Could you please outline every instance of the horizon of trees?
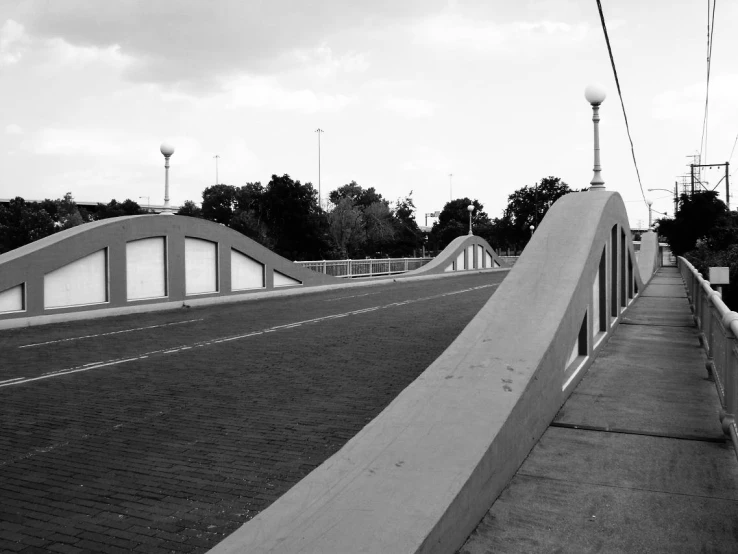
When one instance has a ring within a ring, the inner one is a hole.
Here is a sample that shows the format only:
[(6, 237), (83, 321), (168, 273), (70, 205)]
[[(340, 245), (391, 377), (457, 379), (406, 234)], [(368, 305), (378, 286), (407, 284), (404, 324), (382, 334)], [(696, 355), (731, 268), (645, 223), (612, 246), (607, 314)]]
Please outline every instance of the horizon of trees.
[[(458, 236), (468, 234), (469, 216), (467, 205), (473, 204), (472, 222), (474, 234), (483, 237), (498, 251), (508, 250), (521, 251), (531, 236), (530, 225), (537, 227), (554, 201), (564, 195), (574, 191), (558, 177), (545, 177), (535, 184), (518, 189), (508, 196), (508, 204), (501, 216), (491, 219), (478, 199), (458, 198), (447, 202), (429, 233), (421, 231), (414, 217), (416, 211), (411, 191), (404, 197), (391, 202), (373, 187), (364, 187), (352, 181), (330, 192), (328, 206), (320, 207), (316, 191), (310, 182), (302, 183), (286, 175), (273, 175), (268, 183), (252, 182), (239, 187), (223, 184), (208, 186), (203, 191), (200, 205), (192, 200), (185, 201), (176, 214), (206, 219), (228, 226), (290, 260), (363, 258), (368, 257), (406, 257), (419, 255), (424, 246), (431, 252), (438, 252)], [(151, 213), (129, 198), (121, 203), (114, 199), (106, 204), (98, 203), (96, 212), (77, 206), (70, 192), (60, 199), (28, 203), (19, 196), (0, 208), (0, 254), (72, 226), (110, 217)]]

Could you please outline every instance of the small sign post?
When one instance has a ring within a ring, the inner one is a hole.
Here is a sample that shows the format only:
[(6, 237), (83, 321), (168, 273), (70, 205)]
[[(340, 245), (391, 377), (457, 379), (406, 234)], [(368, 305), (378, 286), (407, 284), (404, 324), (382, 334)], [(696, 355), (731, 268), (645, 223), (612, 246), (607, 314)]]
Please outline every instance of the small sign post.
[(722, 285), (729, 285), (729, 267), (709, 267), (709, 281), (711, 285), (715, 285), (718, 292), (722, 295)]

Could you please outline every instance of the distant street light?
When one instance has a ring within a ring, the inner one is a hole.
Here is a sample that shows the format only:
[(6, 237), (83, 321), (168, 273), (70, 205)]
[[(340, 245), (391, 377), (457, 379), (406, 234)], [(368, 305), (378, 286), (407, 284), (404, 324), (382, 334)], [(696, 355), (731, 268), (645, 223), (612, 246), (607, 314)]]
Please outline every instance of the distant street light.
[(218, 171), (218, 161), (220, 157), (220, 156), (216, 154), (213, 158), (215, 159), (215, 165), (216, 175), (215, 184), (217, 185), (219, 184)]
[[(678, 186), (675, 180), (675, 185), (673, 193), (674, 199), (674, 218), (678, 210)], [(649, 188), (648, 191), (664, 191), (672, 194), (672, 191), (666, 189), (656, 188)]]
[(531, 236), (533, 235), (535, 228), (535, 226), (531, 224), (529, 228), (531, 232)]
[(169, 161), (175, 150), (174, 146), (165, 142), (160, 145), (160, 150), (165, 159), (165, 185), (164, 208), (161, 214), (172, 215), (170, 207), (169, 190)]
[(653, 202), (651, 199), (647, 199), (646, 202), (648, 206), (649, 213), (648, 224), (648, 228), (650, 229), (652, 225), (652, 206)]
[(147, 207), (150, 207), (150, 196), (139, 196), (138, 198), (140, 199), (147, 198)]
[(471, 236), (473, 235), (472, 228), (472, 213), (474, 209), (474, 205), (470, 204), (467, 208), (467, 209), (469, 213), (469, 230), (468, 235)]
[(318, 158), (319, 180), (318, 178), (319, 184), (319, 205), (322, 209), (322, 203), (321, 180), (321, 157), (320, 138), (321, 134), (325, 132), (319, 128), (314, 132), (318, 133)]
[(594, 174), (590, 184), (591, 186), (590, 190), (605, 190), (604, 181), (601, 175), (599, 137), (599, 107), (606, 97), (606, 92), (603, 86), (598, 84), (591, 84), (585, 88), (585, 97), (592, 106), (593, 113), (594, 133)]

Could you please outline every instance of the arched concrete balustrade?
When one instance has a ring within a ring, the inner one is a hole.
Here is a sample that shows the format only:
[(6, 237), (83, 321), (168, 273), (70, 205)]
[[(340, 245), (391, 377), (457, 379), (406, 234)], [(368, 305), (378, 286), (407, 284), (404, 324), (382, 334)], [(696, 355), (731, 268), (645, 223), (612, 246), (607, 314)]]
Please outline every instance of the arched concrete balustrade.
[[(226, 227), (206, 220), (180, 216), (145, 215), (107, 219), (66, 230), (0, 256), (0, 329), (87, 317), (98, 317), (159, 309), (172, 309), (182, 306), (243, 299), (245, 294), (288, 289), (307, 289), (318, 286), (359, 286), (371, 284), (361, 280), (347, 281), (305, 269), (279, 256), (245, 236)], [(494, 269), (506, 266), (486, 241), (478, 237), (464, 236), (456, 239), (428, 265), (402, 275), (406, 278), (438, 275), (456, 271)]]
[(459, 271), (508, 268), (508, 264), (502, 260), (487, 242), (480, 237), (466, 235), (454, 239), (439, 255), (426, 265), (422, 267), (407, 273), (404, 275), (429, 275)]
[(340, 283), (339, 279), (304, 269), (272, 252), (245, 236), (224, 226), (205, 220), (181, 216), (142, 215), (107, 219), (68, 229), (0, 256), (0, 324), (18, 320), (35, 323), (67, 319), (71, 313), (99, 311), (101, 315), (179, 306), (208, 298), (239, 295), (282, 288), (300, 287)]
[(453, 553), (459, 548), (515, 473), (622, 318), (625, 310), (650, 278), (636, 264), (625, 207), (618, 193), (600, 191), (568, 194), (553, 205), (516, 264), (496, 292), (448, 349), (384, 410), (341, 449), (270, 506), (210, 551), (218, 554), (242, 552), (256, 553)]

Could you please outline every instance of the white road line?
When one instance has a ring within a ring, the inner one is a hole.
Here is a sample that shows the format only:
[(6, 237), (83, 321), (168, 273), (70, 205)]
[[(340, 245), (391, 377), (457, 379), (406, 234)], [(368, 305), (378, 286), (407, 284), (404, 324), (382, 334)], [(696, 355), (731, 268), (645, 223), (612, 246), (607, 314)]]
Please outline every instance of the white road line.
[(204, 320), (201, 318), (199, 319), (195, 319), (177, 322), (168, 323), (122, 330), (105, 333), (95, 334), (49, 341), (38, 343), (34, 343), (18, 346), (18, 348), (27, 348), (78, 340), (107, 336), (138, 331), (164, 327), (178, 325), (195, 322)]
[(458, 291), (392, 303), (385, 305), (325, 316), (308, 320), (277, 326), (262, 330), (234, 336), (212, 339), (174, 348), (155, 350), (134, 357), (87, 363), (80, 366), (48, 372), (37, 377), (29, 378), (20, 377), (0, 382), (0, 388), (8, 386), (20, 385), (34, 381), (118, 365), (125, 363), (144, 359), (156, 354), (171, 354), (198, 347), (208, 346), (278, 331), (290, 329), (300, 326), (305, 323), (312, 323), (366, 313), (380, 309), (405, 305), (444, 297), (465, 292), (499, 286), (498, 284), (484, 285)]

